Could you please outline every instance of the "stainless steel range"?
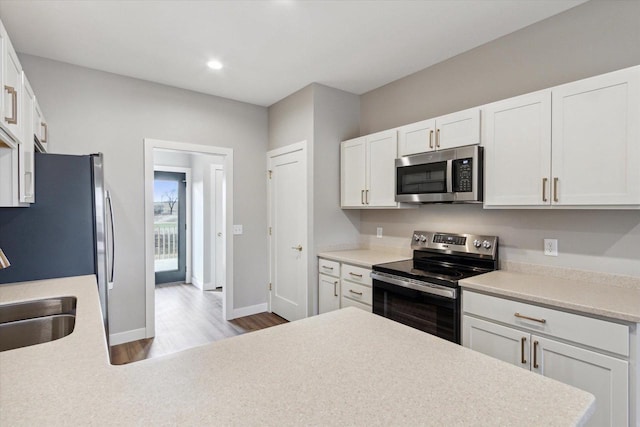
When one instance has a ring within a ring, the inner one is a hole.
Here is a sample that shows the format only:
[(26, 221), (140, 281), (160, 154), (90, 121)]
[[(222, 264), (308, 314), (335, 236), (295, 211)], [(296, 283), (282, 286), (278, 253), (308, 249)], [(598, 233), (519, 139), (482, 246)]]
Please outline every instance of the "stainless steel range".
[(467, 234), (442, 233), (423, 231), (415, 231), (412, 238), (413, 259), (403, 261), (374, 265), (371, 276), (373, 280), (373, 312), (377, 314), (454, 342), (460, 343), (460, 297), (459, 280), (498, 269), (498, 237)]

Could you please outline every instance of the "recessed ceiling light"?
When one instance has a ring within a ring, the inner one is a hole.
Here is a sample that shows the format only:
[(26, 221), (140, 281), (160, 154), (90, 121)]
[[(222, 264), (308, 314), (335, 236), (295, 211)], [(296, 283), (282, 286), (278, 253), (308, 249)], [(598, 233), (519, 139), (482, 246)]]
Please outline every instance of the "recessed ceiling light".
[(219, 70), (223, 68), (223, 64), (219, 61), (217, 60), (210, 60), (207, 64), (208, 67), (214, 70)]

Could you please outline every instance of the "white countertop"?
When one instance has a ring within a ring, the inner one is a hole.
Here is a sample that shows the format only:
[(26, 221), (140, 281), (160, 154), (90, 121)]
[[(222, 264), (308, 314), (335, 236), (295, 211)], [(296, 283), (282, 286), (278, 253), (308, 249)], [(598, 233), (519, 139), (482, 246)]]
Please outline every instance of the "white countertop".
[(504, 271), (495, 271), (459, 281), (461, 288), (480, 291), (492, 294), (570, 310), (635, 323), (640, 323), (640, 288), (610, 285), (552, 277)]
[(374, 265), (384, 263), (411, 259), (411, 256), (406, 256), (391, 252), (377, 249), (356, 249), (354, 250), (344, 250), (319, 253), (318, 257), (368, 268), (370, 268)]
[(0, 426), (27, 425), (289, 425), (535, 425), (556, 426), (581, 425), (593, 410), (594, 398), (588, 393), (505, 363), (381, 317), (353, 308), (349, 308), (235, 337), (179, 353), (122, 366), (113, 366), (108, 363), (94, 276), (86, 276), (0, 287), (0, 302), (66, 295), (78, 296), (76, 327), (71, 335), (53, 342), (0, 353)]

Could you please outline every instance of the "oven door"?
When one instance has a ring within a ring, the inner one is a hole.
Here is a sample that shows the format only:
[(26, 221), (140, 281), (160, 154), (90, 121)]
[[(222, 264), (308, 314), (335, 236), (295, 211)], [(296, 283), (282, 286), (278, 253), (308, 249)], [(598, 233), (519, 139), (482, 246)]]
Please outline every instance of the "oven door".
[(396, 202), (416, 203), (437, 202), (454, 202), (452, 171), (452, 167), (455, 154), (455, 150), (446, 150), (441, 152), (420, 154), (396, 159)]
[(373, 280), (373, 312), (379, 315), (450, 341), (460, 344), (460, 301), (457, 289), (436, 285), (374, 271), (371, 276)]

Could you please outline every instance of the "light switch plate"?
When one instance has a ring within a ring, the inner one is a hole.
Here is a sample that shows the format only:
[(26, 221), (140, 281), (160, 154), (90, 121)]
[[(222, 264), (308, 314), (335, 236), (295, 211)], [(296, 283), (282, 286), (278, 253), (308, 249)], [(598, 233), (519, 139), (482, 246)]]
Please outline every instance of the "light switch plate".
[(544, 239), (544, 255), (549, 256), (558, 256), (558, 240), (556, 239)]
[(243, 225), (239, 224), (241, 225), (233, 225), (233, 234), (236, 235), (242, 235), (243, 233)]
[(383, 234), (383, 228), (381, 227), (377, 227), (377, 232), (376, 237), (378, 238), (382, 238)]

